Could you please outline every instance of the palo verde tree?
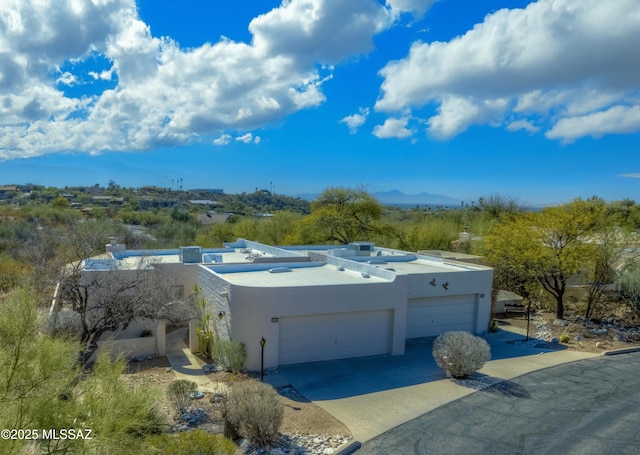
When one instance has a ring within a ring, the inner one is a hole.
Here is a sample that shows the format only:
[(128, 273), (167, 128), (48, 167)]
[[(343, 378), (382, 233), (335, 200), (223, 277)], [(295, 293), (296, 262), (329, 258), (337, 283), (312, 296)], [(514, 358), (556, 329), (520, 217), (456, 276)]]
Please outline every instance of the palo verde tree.
[(496, 274), (510, 275), (513, 280), (523, 286), (532, 281), (539, 283), (543, 289), (554, 297), (556, 305), (556, 317), (562, 320), (564, 316), (564, 297), (568, 280), (581, 270), (582, 264), (589, 258), (590, 250), (588, 241), (594, 230), (599, 212), (594, 210), (592, 205), (580, 200), (576, 200), (571, 203), (561, 206), (546, 208), (539, 212), (521, 214), (505, 220), (494, 227), (484, 239), (484, 246), (487, 258), (490, 264), (495, 267)]
[(319, 196), (311, 205), (311, 214), (302, 220), (299, 234), (301, 243), (316, 243), (330, 241), (345, 244), (358, 240), (365, 240), (371, 235), (385, 229), (378, 225), (377, 221), (381, 218), (383, 212), (382, 204), (362, 188), (331, 187), (325, 190)]
[(150, 453), (146, 436), (167, 430), (166, 422), (159, 412), (154, 398), (157, 394), (145, 388), (132, 388), (121, 378), (126, 363), (121, 359), (114, 362), (106, 355), (100, 355), (92, 372), (81, 371), (77, 361), (78, 341), (65, 337), (53, 337), (42, 332), (35, 298), (29, 290), (15, 289), (0, 298), (0, 427), (24, 431), (72, 429), (92, 438), (64, 438), (41, 440), (30, 440), (26, 438), (5, 439), (0, 444), (2, 454), (36, 453), (53, 454), (104, 453)]

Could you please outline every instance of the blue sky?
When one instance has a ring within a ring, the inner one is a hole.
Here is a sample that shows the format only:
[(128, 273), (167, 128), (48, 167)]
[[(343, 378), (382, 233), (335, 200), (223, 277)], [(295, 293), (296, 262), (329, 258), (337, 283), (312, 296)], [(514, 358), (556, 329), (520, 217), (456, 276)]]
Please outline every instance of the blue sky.
[(225, 2), (205, 0), (83, 0), (69, 1), (5, 0), (0, 7), (0, 184), (32, 182), (51, 186), (106, 185), (110, 179), (123, 186), (173, 186), (182, 178), (183, 188), (222, 188), (230, 194), (268, 187), (285, 194), (316, 193), (330, 186), (365, 186), (372, 192), (398, 189), (408, 194), (427, 192), (469, 201), (493, 194), (507, 195), (527, 204), (552, 204), (595, 195), (611, 200), (638, 197), (640, 183), (640, 4), (635, 0), (537, 0), (309, 0)]

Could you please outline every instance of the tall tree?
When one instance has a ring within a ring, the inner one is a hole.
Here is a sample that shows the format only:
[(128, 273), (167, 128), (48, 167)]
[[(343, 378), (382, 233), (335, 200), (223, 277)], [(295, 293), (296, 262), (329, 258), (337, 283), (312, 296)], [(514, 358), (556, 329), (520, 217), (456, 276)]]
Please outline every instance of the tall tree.
[(150, 453), (145, 436), (157, 433), (168, 427), (158, 411), (154, 397), (158, 394), (143, 388), (133, 389), (120, 379), (126, 364), (121, 360), (113, 362), (105, 355), (99, 358), (92, 373), (79, 371), (77, 360), (78, 342), (67, 338), (53, 338), (41, 332), (35, 299), (28, 291), (15, 290), (0, 300), (0, 427), (28, 432), (35, 430), (49, 430), (74, 429), (91, 438), (44, 438), (40, 431), (37, 441), (21, 438), (3, 440), (0, 444), (2, 454), (27, 453), (67, 454), (88, 453)]
[(308, 243), (331, 241), (346, 244), (358, 240), (366, 240), (369, 235), (384, 229), (375, 223), (382, 217), (382, 204), (362, 188), (331, 187), (325, 190), (319, 196), (311, 205), (311, 214), (301, 222), (303, 242)]
[(577, 200), (563, 206), (546, 208), (539, 212), (529, 213), (516, 216), (495, 226), (485, 238), (485, 246), (489, 262), (500, 271), (510, 270), (519, 283), (536, 281), (550, 294), (554, 297), (556, 305), (556, 318), (564, 319), (564, 297), (569, 278), (578, 272), (590, 253), (589, 240), (594, 230), (601, 212), (594, 209), (593, 205), (581, 200)]

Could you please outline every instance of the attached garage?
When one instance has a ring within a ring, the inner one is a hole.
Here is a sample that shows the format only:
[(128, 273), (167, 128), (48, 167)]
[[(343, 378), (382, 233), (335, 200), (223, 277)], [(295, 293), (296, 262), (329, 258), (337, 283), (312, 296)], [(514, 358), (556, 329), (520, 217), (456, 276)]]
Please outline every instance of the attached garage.
[(406, 338), (432, 337), (448, 331), (465, 331), (474, 332), (476, 319), (476, 294), (467, 294), (465, 295), (414, 298), (408, 300)]
[(323, 314), (303, 316), (281, 317), (279, 321), (279, 357), (278, 361), (280, 365), (384, 354), (391, 353), (393, 314), (392, 310), (372, 311)]

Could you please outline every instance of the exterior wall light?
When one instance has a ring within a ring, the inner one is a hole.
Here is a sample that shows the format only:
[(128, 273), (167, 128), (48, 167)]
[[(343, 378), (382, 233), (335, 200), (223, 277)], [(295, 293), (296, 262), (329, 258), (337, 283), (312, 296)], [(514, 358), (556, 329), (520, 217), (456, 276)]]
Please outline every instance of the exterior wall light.
[(261, 382), (264, 382), (264, 347), (266, 343), (266, 341), (263, 336), (260, 341), (261, 351)]
[(224, 311), (220, 311), (217, 315), (218, 319), (221, 320), (222, 320), (226, 313)]

